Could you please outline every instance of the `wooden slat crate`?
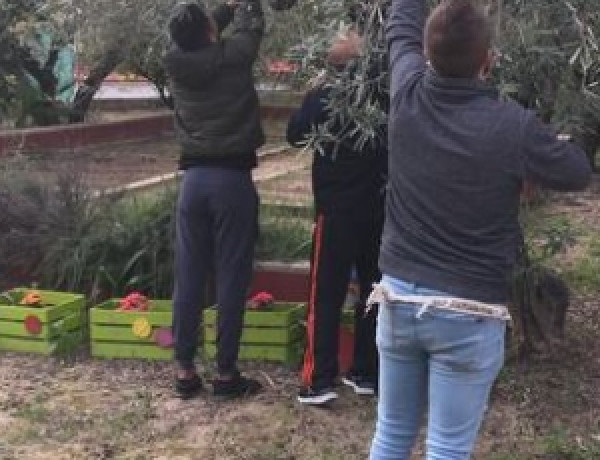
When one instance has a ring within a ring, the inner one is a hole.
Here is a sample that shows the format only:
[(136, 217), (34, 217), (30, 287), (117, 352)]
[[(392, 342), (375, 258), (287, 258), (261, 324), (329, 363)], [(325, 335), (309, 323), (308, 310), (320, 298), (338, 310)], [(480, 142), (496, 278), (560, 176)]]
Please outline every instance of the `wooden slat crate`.
[[(244, 315), (244, 327), (242, 333), (239, 358), (243, 360), (259, 360), (283, 362), (289, 365), (295, 365), (301, 360), (305, 338), (305, 328), (303, 322), (306, 310), (304, 304), (278, 302), (271, 306), (255, 310), (247, 309)], [(204, 309), (203, 323), (204, 327), (204, 352), (206, 357), (213, 359), (216, 355), (216, 332), (217, 312), (215, 308)]]
[[(172, 302), (168, 300), (150, 300), (150, 307), (148, 311), (116, 311), (119, 304), (119, 299), (112, 299), (94, 307), (90, 311), (90, 327), (91, 355), (95, 357), (108, 358), (127, 358), (153, 360), (169, 360), (173, 358), (173, 346), (159, 346), (156, 336), (157, 331), (170, 328), (172, 321)], [(147, 334), (136, 334), (133, 327), (137, 322), (148, 327)]]
[(3, 293), (0, 297), (0, 349), (5, 350), (46, 354), (59, 354), (73, 352), (82, 341), (85, 320), (84, 315), (85, 300), (84, 295), (42, 290), (35, 290), (41, 297), (41, 306), (29, 307), (20, 305), (21, 300), (30, 289), (18, 288)]

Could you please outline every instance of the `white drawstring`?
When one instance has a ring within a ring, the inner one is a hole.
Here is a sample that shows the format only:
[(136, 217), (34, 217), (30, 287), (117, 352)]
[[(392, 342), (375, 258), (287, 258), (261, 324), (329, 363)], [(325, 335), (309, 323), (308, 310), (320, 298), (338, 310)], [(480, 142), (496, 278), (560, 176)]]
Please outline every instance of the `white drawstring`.
[(506, 306), (493, 304), (488, 304), (476, 301), (460, 298), (440, 296), (414, 295), (403, 295), (393, 293), (382, 284), (375, 284), (372, 292), (367, 300), (367, 306), (370, 307), (375, 304), (385, 305), (398, 304), (413, 304), (421, 306), (415, 316), (420, 319), (431, 307), (466, 314), (498, 319), (504, 321), (511, 321), (511, 316)]
[(422, 319), (422, 317), (427, 311), (431, 305), (427, 302), (424, 302), (416, 314), (416, 318), (418, 319)]

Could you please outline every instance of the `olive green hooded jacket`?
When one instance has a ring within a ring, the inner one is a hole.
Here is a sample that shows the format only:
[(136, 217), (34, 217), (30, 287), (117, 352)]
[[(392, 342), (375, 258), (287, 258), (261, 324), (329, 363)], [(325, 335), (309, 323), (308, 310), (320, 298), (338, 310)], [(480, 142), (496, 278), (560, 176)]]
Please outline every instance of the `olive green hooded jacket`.
[(174, 103), (174, 118), (176, 137), (182, 149), (181, 168), (200, 165), (219, 165), (250, 168), (256, 165), (256, 150), (264, 144), (265, 139), (261, 124), (259, 101), (253, 77), (253, 68), (264, 32), (264, 18), (260, 0), (247, 0), (235, 9), (223, 4), (212, 13), (220, 34), (233, 20), (233, 29), (230, 35), (207, 45), (196, 51), (185, 52), (173, 44), (164, 56), (164, 64), (169, 80), (169, 87)]

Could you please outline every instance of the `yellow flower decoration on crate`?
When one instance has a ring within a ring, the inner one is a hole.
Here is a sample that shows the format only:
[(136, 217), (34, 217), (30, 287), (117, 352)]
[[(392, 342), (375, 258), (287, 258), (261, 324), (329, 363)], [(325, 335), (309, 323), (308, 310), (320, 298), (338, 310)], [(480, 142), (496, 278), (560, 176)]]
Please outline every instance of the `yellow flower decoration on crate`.
[(138, 318), (133, 321), (132, 326), (132, 330), (135, 337), (142, 338), (149, 338), (152, 333), (152, 328), (150, 324), (146, 318)]

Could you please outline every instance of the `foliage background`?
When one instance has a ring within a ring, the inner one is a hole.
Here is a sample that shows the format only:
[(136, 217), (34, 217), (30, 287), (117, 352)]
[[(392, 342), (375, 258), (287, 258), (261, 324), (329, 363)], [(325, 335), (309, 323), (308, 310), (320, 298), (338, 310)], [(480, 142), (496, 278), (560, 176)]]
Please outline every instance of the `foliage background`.
[[(137, 289), (155, 298), (171, 298), (173, 277), (173, 252), (176, 185), (135, 195), (98, 195), (87, 186), (80, 173), (72, 169), (59, 169), (41, 174), (32, 169), (30, 162), (18, 159), (0, 168), (0, 207), (3, 211), (0, 221), (0, 272), (4, 282), (12, 277), (17, 282), (34, 279), (44, 287), (86, 293), (91, 300), (123, 295)], [(256, 249), (256, 257), (260, 260), (307, 260), (310, 254), (311, 236), (311, 219), (265, 207), (260, 214), (260, 234)]]
[[(479, 0), (489, 11), (495, 25), (499, 60), (493, 79), (502, 93), (537, 111), (544, 119), (577, 136), (593, 159), (600, 144), (600, 52), (597, 38), (600, 33), (600, 0)], [(35, 56), (35, 30), (42, 25), (54, 33), (56, 47), (72, 40), (76, 43), (80, 65), (89, 69), (87, 82), (94, 91), (106, 75), (116, 68), (147, 77), (165, 96), (166, 80), (160, 59), (167, 43), (165, 24), (175, 0), (0, 0), (0, 115), (5, 122), (23, 119), (23, 113), (39, 110), (39, 98), (53, 99), (51, 94), (33, 94), (23, 85), (24, 75), (31, 68), (23, 62), (32, 57), (44, 68), (44, 56)], [(383, 35), (384, 9), (389, 0), (300, 0), (288, 11), (274, 12), (264, 0), (268, 29), (257, 70), (263, 81), (284, 79), (293, 88), (300, 88), (323, 67), (323, 57), (333, 37), (351, 25), (349, 11), (357, 9), (361, 29), (366, 37), (363, 56), (352, 73), (328, 72), (329, 81), (334, 88), (333, 107), (343, 119), (352, 119), (358, 126), (363, 144), (377, 135), (376, 126), (385, 118), (385, 109), (370, 96), (385, 89), (385, 43)], [(268, 62), (277, 59), (293, 60), (299, 68), (291, 77), (266, 72)], [(89, 104), (93, 91), (76, 99), (74, 109), (83, 116)], [(328, 138), (326, 130), (313, 137), (316, 144)], [(214, 6), (217, 0), (206, 0), (207, 5)]]
[[(68, 288), (86, 285), (95, 292), (122, 291), (134, 285), (164, 296), (170, 289), (170, 268), (166, 264), (171, 255), (172, 195), (147, 203), (89, 199), (89, 191), (73, 177), (61, 178), (51, 187), (46, 183), (31, 182), (31, 176), (9, 174), (1, 178), (3, 209), (8, 210), (0, 227), (2, 261), (12, 260), (20, 255), (11, 253), (11, 248), (22, 247), (25, 254), (38, 256), (25, 261), (23, 269), (34, 269), (46, 283)], [(26, 76), (31, 74), (42, 89), (47, 87), (47, 57), (36, 52), (35, 37), (41, 27), (54, 32), (55, 47), (76, 40), (81, 65), (87, 65), (99, 77), (117, 66), (122, 71), (147, 76), (160, 90), (167, 83), (159, 59), (166, 45), (165, 24), (174, 0), (0, 0), (0, 116), (6, 124), (19, 120), (36, 121), (37, 117), (27, 117), (28, 113), (50, 106), (38, 103), (53, 100), (49, 92), (33, 92)], [(600, 31), (600, 0), (489, 0), (480, 2), (488, 8), (495, 25), (499, 59), (493, 80), (502, 94), (538, 111), (543, 118), (575, 134), (586, 146), (591, 159), (600, 145), (600, 55), (597, 38)], [(386, 1), (357, 2), (353, 0), (301, 0), (290, 11), (276, 12), (265, 6), (268, 22), (268, 30), (257, 71), (263, 80), (277, 78), (265, 72), (267, 61), (275, 59), (288, 59), (298, 63), (298, 71), (284, 81), (298, 89), (324, 67), (323, 57), (332, 39), (352, 25), (349, 13), (354, 8), (354, 19), (365, 36), (363, 56), (351, 71), (338, 72), (328, 69), (325, 77), (333, 89), (331, 108), (344, 120), (352, 120), (358, 128), (358, 142), (369, 142), (378, 134), (377, 128), (385, 119), (386, 108), (374, 94), (386, 91), (387, 77), (383, 29)], [(302, 234), (281, 252), (305, 254), (306, 234)], [(312, 137), (315, 144), (332, 138), (326, 127)], [(273, 253), (271, 240), (263, 235), (262, 252)], [(280, 236), (292, 234), (275, 225), (272, 230)], [(111, 259), (113, 254), (124, 254), (121, 258)]]

